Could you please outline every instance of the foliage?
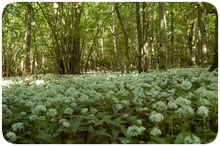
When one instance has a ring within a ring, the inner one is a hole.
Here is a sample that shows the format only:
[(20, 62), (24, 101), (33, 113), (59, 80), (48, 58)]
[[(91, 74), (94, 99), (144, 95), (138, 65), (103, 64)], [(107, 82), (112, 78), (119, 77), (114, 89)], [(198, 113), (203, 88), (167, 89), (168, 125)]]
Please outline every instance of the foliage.
[(214, 140), (217, 134), (218, 120), (218, 101), (217, 97), (218, 83), (218, 76), (217, 72), (208, 73), (205, 68), (189, 68), (187, 69), (173, 69), (166, 72), (157, 71), (139, 74), (135, 72), (129, 74), (109, 73), (94, 73), (82, 75), (64, 75), (60, 76), (52, 74), (40, 75), (37, 78), (29, 79), (22, 77), (17, 77), (3, 78), (2, 85), (2, 118), (3, 134), (8, 141), (15, 143), (61, 143), (65, 144), (86, 143), (140, 143), (144, 144), (149, 143), (208, 143)]

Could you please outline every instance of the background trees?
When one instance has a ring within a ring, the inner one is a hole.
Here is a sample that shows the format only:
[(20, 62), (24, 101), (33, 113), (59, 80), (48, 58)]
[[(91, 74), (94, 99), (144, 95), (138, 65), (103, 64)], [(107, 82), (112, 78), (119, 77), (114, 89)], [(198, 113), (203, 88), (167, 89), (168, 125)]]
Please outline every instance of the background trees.
[(13, 3), (6, 6), (3, 12), (2, 41), (2, 66), (3, 76), (10, 76), (34, 73), (42, 73), (77, 74), (94, 70), (96, 71), (105, 70), (119, 71), (124, 72), (125, 67), (127, 72), (137, 69), (140, 73), (143, 70), (162, 68), (161, 69), (180, 67), (201, 66), (205, 66), (213, 64), (216, 68), (217, 52), (217, 15), (215, 8), (211, 5), (207, 3), (152, 3), (148, 2), (138, 3), (97, 3), (93, 2), (87, 3), (82, 3), (78, 2), (74, 3), (48, 3)]

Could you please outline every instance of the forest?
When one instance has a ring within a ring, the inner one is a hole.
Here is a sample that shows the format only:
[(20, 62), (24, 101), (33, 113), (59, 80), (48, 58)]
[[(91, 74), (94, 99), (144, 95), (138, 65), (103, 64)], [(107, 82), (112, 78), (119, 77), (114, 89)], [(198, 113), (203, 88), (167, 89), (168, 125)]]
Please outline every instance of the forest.
[(6, 140), (13, 143), (38, 144), (46, 143), (55, 144), (118, 144), (192, 144), (209, 143), (216, 139), (218, 128), (218, 14), (216, 8), (211, 3), (197, 2), (14, 2), (5, 6), (2, 12), (2, 131)]

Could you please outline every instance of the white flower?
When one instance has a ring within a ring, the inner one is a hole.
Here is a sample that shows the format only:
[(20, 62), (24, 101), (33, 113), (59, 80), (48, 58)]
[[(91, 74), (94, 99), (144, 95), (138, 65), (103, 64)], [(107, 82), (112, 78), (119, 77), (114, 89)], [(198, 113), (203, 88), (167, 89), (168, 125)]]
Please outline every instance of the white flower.
[(116, 110), (119, 111), (123, 109), (123, 106), (120, 104), (116, 104), (115, 107)]
[(204, 106), (200, 106), (197, 111), (197, 114), (201, 116), (206, 117), (208, 116), (208, 112), (209, 112), (208, 108)]
[(86, 114), (88, 112), (88, 108), (84, 108), (81, 110), (81, 114)]
[(136, 121), (137, 123), (137, 124), (141, 125), (142, 123), (142, 121), (140, 119)]
[(30, 119), (28, 120), (35, 121), (38, 119), (38, 115), (32, 115), (28, 118)]
[(15, 132), (19, 130), (23, 130), (24, 128), (24, 124), (20, 122), (18, 122), (14, 124), (11, 126), (11, 129)]
[(64, 112), (65, 114), (69, 114), (69, 115), (73, 113), (73, 110), (70, 108), (66, 108)]
[(28, 113), (25, 112), (20, 112), (21, 115), (24, 116)]
[(149, 118), (152, 122), (154, 122), (158, 123), (164, 120), (164, 116), (160, 113), (152, 112), (152, 113)]
[(65, 122), (62, 122), (63, 127), (68, 128), (70, 127), (70, 123), (67, 121), (63, 121)]
[(176, 99), (176, 103), (181, 106), (190, 105), (191, 103), (191, 101), (182, 97), (180, 97)]
[(184, 106), (180, 107), (179, 109), (176, 109), (178, 110), (174, 112), (179, 116), (185, 117), (186, 118), (190, 117), (194, 115), (194, 109), (193, 111), (192, 107), (188, 106)]
[(44, 121), (45, 120), (45, 116), (40, 116), (38, 119), (38, 121)]
[(155, 128), (152, 129), (150, 133), (151, 135), (156, 136), (160, 135), (162, 133), (161, 130), (155, 127)]
[(134, 126), (130, 126), (129, 128), (128, 126), (127, 133), (129, 136), (137, 136), (142, 134), (146, 129), (147, 128), (140, 126), (142, 127)]
[(11, 142), (15, 142), (17, 139), (17, 137), (15, 133), (10, 131), (10, 133), (9, 131), (6, 135), (6, 138)]
[(200, 144), (201, 142), (200, 138), (195, 135), (189, 135), (185, 137), (184, 140), (184, 144)]
[(168, 108), (172, 109), (176, 109), (177, 107), (177, 105), (175, 101), (170, 100), (167, 105), (168, 107)]
[(154, 105), (153, 103), (153, 108), (159, 111), (166, 111), (167, 109), (167, 107), (165, 103), (161, 101), (156, 102)]
[(31, 107), (35, 104), (31, 101), (27, 101), (25, 104), (25, 106), (30, 107)]
[(63, 122), (67, 122), (67, 119), (60, 119), (59, 122), (61, 125)]
[(188, 81), (185, 81), (185, 80), (180, 84), (182, 85), (180, 85), (182, 89), (187, 90), (188, 90), (192, 87), (192, 83)]
[(46, 107), (43, 105), (39, 105), (35, 107), (34, 112), (35, 113), (46, 112)]
[(47, 112), (48, 117), (49, 116), (54, 117), (57, 115), (57, 110), (55, 109), (49, 109)]

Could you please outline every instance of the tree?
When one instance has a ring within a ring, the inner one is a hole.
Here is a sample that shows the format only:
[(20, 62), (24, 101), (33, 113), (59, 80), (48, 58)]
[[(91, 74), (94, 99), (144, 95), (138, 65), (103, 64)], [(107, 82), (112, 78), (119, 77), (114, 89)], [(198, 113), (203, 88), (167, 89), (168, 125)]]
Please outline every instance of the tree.
[(166, 51), (167, 47), (166, 32), (166, 17), (165, 8), (165, 4), (164, 2), (160, 2), (159, 5), (159, 13), (160, 29), (160, 43), (159, 58), (159, 68), (161, 69), (165, 69), (166, 71), (167, 67), (167, 62)]
[(204, 24), (202, 20), (202, 14), (203, 12), (202, 7), (202, 3), (197, 3), (198, 13), (198, 24), (201, 35), (201, 39), (202, 51), (201, 56), (202, 54), (201, 61), (203, 67), (207, 66), (207, 55), (208, 51), (207, 44), (206, 32)]
[(218, 70), (218, 14), (216, 8), (214, 11), (216, 21), (215, 19), (215, 44), (214, 49), (215, 47), (214, 52), (214, 56), (211, 67), (209, 68), (209, 72), (211, 72), (217, 68)]
[(126, 56), (126, 72), (129, 73), (130, 60), (129, 53), (128, 39), (128, 35), (124, 27), (120, 14), (119, 9), (118, 2), (116, 2), (115, 5), (116, 13), (121, 27), (123, 31), (125, 44)]
[(143, 65), (142, 69), (143, 68), (142, 70), (145, 72), (148, 72), (149, 60), (148, 53), (149, 49), (148, 45), (149, 46), (148, 42), (149, 36), (149, 30), (148, 15), (148, 6), (147, 2), (143, 2), (143, 41), (144, 55), (142, 59), (143, 61)]
[(137, 25), (138, 39), (138, 57), (137, 61), (138, 59), (137, 68), (139, 73), (143, 72), (142, 71), (141, 60), (142, 56), (141, 58), (142, 54), (141, 56), (142, 43), (141, 28), (140, 19), (139, 8), (140, 10), (139, 6), (139, 2), (136, 2), (136, 17)]
[(31, 21), (32, 23), (31, 18), (31, 14), (32, 8), (31, 3), (27, 3), (27, 7), (28, 15), (27, 14), (28, 19), (28, 23), (27, 36), (27, 42), (26, 57), (26, 71), (28, 74), (31, 73), (31, 69), (30, 64), (31, 66), (30, 62), (30, 58), (31, 44)]

